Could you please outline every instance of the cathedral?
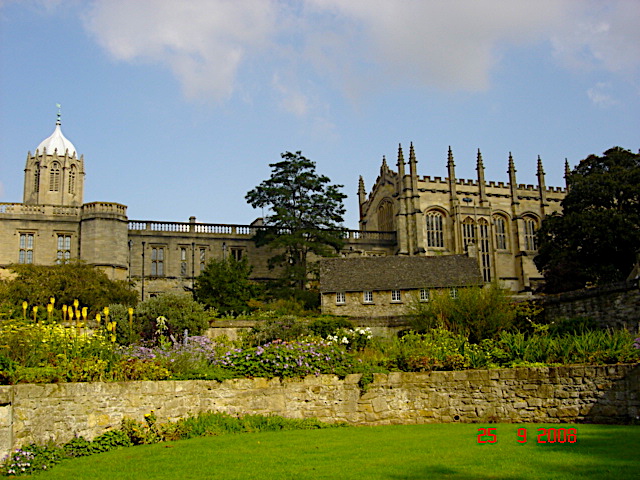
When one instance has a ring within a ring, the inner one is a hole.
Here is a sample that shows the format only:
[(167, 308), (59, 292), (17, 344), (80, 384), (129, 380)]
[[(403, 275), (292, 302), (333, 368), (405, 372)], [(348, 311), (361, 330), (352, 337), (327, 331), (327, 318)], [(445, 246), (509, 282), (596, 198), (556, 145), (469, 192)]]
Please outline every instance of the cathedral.
[[(188, 222), (170, 222), (128, 219), (126, 206), (115, 202), (84, 202), (85, 159), (64, 135), (59, 114), (53, 133), (37, 145), (34, 153), (28, 152), (24, 172), (23, 203), (0, 203), (0, 268), (14, 264), (34, 264), (51, 265), (73, 259), (80, 259), (103, 270), (109, 278), (133, 281), (143, 300), (167, 291), (184, 292), (193, 288), (194, 280), (210, 260), (246, 257), (254, 269), (252, 275), (257, 281), (274, 277), (266, 262), (274, 253), (266, 247), (256, 247), (252, 239), (258, 229), (265, 228), (259, 219), (250, 224), (204, 224), (191, 217)], [(544, 216), (560, 210), (560, 203), (565, 194), (564, 189), (545, 186), (542, 164), (538, 159), (538, 186), (517, 184), (513, 158), (508, 159), (508, 183), (485, 182), (482, 157), (478, 152), (476, 180), (456, 179), (453, 155), (449, 150), (447, 178), (418, 176), (415, 149), (410, 145), (409, 161), (405, 162), (402, 147), (398, 150), (397, 171), (392, 171), (383, 158), (380, 173), (368, 196), (361, 177), (358, 190), (360, 217), (359, 230), (346, 230), (341, 255), (345, 257), (397, 255), (404, 256), (467, 255), (477, 259), (484, 282), (496, 281), (516, 292), (533, 290), (542, 279), (532, 260), (536, 250), (535, 232)]]

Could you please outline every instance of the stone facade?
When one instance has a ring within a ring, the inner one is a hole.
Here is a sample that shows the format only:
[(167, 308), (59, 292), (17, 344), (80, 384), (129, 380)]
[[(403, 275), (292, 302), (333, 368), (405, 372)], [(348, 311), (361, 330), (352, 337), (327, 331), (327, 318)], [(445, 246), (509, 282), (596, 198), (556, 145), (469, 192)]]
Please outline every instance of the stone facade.
[(358, 318), (398, 317), (407, 314), (407, 306), (414, 301), (428, 301), (435, 290), (446, 289), (454, 296), (458, 288), (484, 285), (476, 259), (461, 255), (412, 257), (398, 256), (343, 258), (321, 259), (319, 282), (322, 312), (326, 314), (341, 315)]
[[(277, 273), (267, 268), (266, 260), (274, 254), (266, 247), (256, 248), (252, 238), (257, 228), (265, 228), (259, 220), (247, 225), (201, 224), (193, 216), (186, 222), (170, 222), (128, 219), (125, 205), (109, 202), (84, 203), (85, 160), (62, 134), (59, 118), (54, 133), (38, 145), (34, 154), (27, 153), (23, 203), (0, 203), (0, 268), (15, 263), (51, 264), (75, 257), (101, 268), (112, 278), (132, 280), (144, 298), (166, 292), (185, 292), (191, 289), (195, 278), (210, 260), (246, 256), (252, 265), (254, 279), (273, 278)], [(531, 262), (534, 254), (533, 232), (545, 215), (558, 210), (565, 190), (545, 187), (541, 162), (538, 167), (539, 186), (517, 185), (512, 158), (509, 162), (509, 184), (485, 183), (482, 157), (478, 155), (478, 181), (455, 180), (453, 157), (449, 158), (449, 178), (418, 177), (416, 158), (412, 147), (406, 176), (404, 171), (405, 163), (400, 149), (398, 157), (398, 173), (391, 171), (384, 161), (377, 181), (367, 199), (361, 180), (358, 192), (360, 207), (360, 230), (347, 230), (341, 256), (377, 256), (392, 255), (427, 256), (470, 253), (479, 261), (485, 281), (497, 278), (506, 286), (516, 291), (530, 290), (541, 277)]]
[(421, 373), (375, 374), (373, 382), (364, 389), (359, 385), (360, 374), (349, 375), (343, 381), (332, 375), (309, 376), (302, 379), (257, 378), (228, 380), (221, 383), (213, 381), (188, 381), (93, 383), (0, 386), (0, 454), (29, 443), (66, 442), (78, 434), (90, 439), (109, 429), (117, 427), (125, 416), (141, 421), (144, 414), (154, 410), (160, 421), (174, 420), (201, 412), (211, 411), (235, 414), (272, 414), (295, 418), (315, 418), (328, 422), (344, 421), (356, 425), (376, 425), (448, 422), (550, 422), (626, 423), (637, 420), (640, 413), (640, 365), (577, 366)]
[(538, 186), (517, 184), (514, 161), (510, 154), (508, 161), (508, 183), (485, 181), (483, 160), (479, 151), (477, 158), (478, 180), (456, 179), (453, 153), (449, 150), (447, 166), (448, 178), (418, 176), (416, 154), (411, 144), (409, 162), (405, 162), (402, 147), (398, 150), (397, 171), (391, 170), (383, 157), (380, 173), (368, 196), (362, 178), (359, 186), (360, 230), (395, 231), (397, 238), (394, 254), (416, 256), (463, 254), (472, 246), (473, 255), (477, 258), (485, 281), (497, 280), (504, 286), (516, 292), (533, 290), (543, 279), (532, 261), (536, 251), (534, 234), (545, 216), (561, 210), (560, 204), (567, 191), (560, 188), (546, 188), (542, 161), (538, 158)]

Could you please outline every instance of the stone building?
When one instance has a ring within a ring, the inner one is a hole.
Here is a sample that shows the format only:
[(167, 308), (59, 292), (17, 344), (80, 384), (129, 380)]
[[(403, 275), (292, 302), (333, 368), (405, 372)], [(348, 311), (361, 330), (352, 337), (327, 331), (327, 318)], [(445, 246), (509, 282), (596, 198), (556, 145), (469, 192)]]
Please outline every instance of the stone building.
[[(252, 239), (257, 229), (265, 228), (259, 219), (250, 224), (239, 225), (197, 223), (194, 216), (187, 222), (171, 222), (128, 219), (126, 206), (116, 202), (99, 202), (83, 203), (85, 164), (83, 156), (79, 156), (75, 147), (62, 133), (59, 115), (53, 134), (41, 142), (32, 153), (27, 153), (23, 203), (0, 203), (0, 268), (13, 264), (28, 263), (50, 265), (70, 259), (80, 259), (105, 271), (111, 278), (133, 281), (144, 299), (167, 291), (184, 292), (192, 288), (195, 279), (210, 260), (232, 257), (238, 259), (246, 256), (253, 267), (252, 275), (256, 280), (274, 277), (274, 272), (267, 268), (267, 259), (275, 254), (266, 247), (257, 248)], [(392, 232), (362, 232), (350, 230), (345, 232), (345, 252), (392, 252), (396, 234)]]
[(407, 305), (415, 300), (428, 301), (434, 290), (446, 289), (454, 297), (459, 288), (482, 285), (483, 281), (476, 259), (463, 255), (442, 255), (440, 256), (393, 256), (338, 258), (329, 258), (320, 260), (320, 287), (322, 312), (327, 314), (366, 318), (385, 317), (397, 317), (406, 315)]
[[(85, 159), (62, 133), (59, 115), (53, 134), (38, 144), (34, 153), (28, 152), (24, 172), (24, 194), (22, 203), (0, 203), (0, 268), (19, 263), (53, 264), (76, 258), (101, 268), (112, 278), (132, 280), (144, 298), (168, 291), (183, 292), (191, 290), (195, 278), (211, 259), (248, 257), (255, 279), (269, 279), (275, 274), (267, 268), (267, 261), (274, 253), (266, 247), (257, 248), (252, 240), (257, 229), (266, 228), (259, 219), (250, 224), (204, 224), (191, 217), (188, 222), (170, 222), (128, 219), (126, 206), (115, 202), (84, 202)], [(414, 257), (471, 253), (480, 262), (485, 281), (498, 279), (513, 290), (520, 291), (530, 289), (541, 277), (531, 261), (535, 252), (534, 233), (544, 215), (559, 210), (564, 190), (545, 187), (542, 165), (538, 164), (538, 187), (516, 184), (514, 162), (509, 158), (509, 184), (485, 182), (482, 158), (478, 153), (478, 181), (455, 179), (453, 156), (449, 155), (449, 178), (418, 177), (416, 157), (412, 145), (406, 174), (401, 147), (398, 156), (398, 172), (391, 171), (384, 160), (377, 180), (368, 198), (361, 178), (358, 191), (360, 210), (360, 230), (345, 230), (345, 246), (340, 253), (344, 257), (394, 255)]]
[[(561, 210), (561, 202), (567, 192), (563, 188), (546, 187), (542, 162), (538, 156), (537, 170), (538, 186), (517, 184), (513, 157), (508, 155), (508, 183), (485, 181), (483, 158), (479, 150), (477, 156), (477, 180), (456, 179), (453, 153), (449, 148), (447, 165), (448, 178), (419, 176), (414, 148), (411, 144), (408, 162), (405, 163), (402, 145), (398, 148), (397, 171), (391, 170), (383, 156), (380, 173), (368, 196), (361, 176), (358, 191), (360, 214), (360, 230), (365, 231), (395, 231), (397, 240), (393, 254), (407, 256), (426, 256), (460, 254), (468, 253), (477, 258), (485, 282), (497, 280), (504, 286), (518, 292), (533, 290), (543, 279), (532, 261), (536, 251), (535, 234), (544, 216)], [(565, 174), (569, 170), (566, 163)]]

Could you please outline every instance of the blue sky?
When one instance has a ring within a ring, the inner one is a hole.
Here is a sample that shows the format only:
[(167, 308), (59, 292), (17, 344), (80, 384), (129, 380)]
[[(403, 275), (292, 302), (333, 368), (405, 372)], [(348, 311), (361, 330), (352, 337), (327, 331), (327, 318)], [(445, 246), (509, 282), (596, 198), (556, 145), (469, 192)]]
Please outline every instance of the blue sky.
[(420, 175), (446, 176), (447, 148), (452, 146), (458, 178), (475, 178), (476, 149), (482, 152), (488, 180), (505, 181), (508, 155), (513, 152), (519, 183), (536, 183), (536, 158), (542, 156), (548, 186), (563, 186), (564, 158), (573, 166), (581, 159), (617, 145), (637, 152), (640, 143), (640, 2), (629, 0), (462, 0), (458, 1), (370, 0), (86, 0), (0, 0), (0, 202), (21, 202), (25, 156), (54, 131), (58, 102), (62, 105), (62, 131), (86, 160), (85, 201), (111, 201), (126, 204), (130, 219), (185, 221), (193, 214), (200, 222), (247, 224), (262, 214), (246, 204), (244, 194), (270, 175), (269, 163), (278, 161), (282, 152), (300, 150), (347, 193), (345, 226), (357, 229), (357, 183), (362, 174), (368, 192), (377, 176), (383, 154), (394, 166), (398, 144), (414, 143)]

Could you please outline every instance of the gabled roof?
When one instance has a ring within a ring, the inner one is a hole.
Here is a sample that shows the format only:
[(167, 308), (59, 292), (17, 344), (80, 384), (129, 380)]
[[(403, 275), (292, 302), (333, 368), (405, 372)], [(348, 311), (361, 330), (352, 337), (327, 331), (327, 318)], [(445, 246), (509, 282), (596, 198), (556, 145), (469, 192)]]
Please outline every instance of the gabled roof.
[(320, 292), (384, 290), (456, 287), (478, 285), (483, 283), (477, 260), (463, 255), (442, 255), (440, 256), (393, 256), (371, 257), (329, 258), (320, 260)]

